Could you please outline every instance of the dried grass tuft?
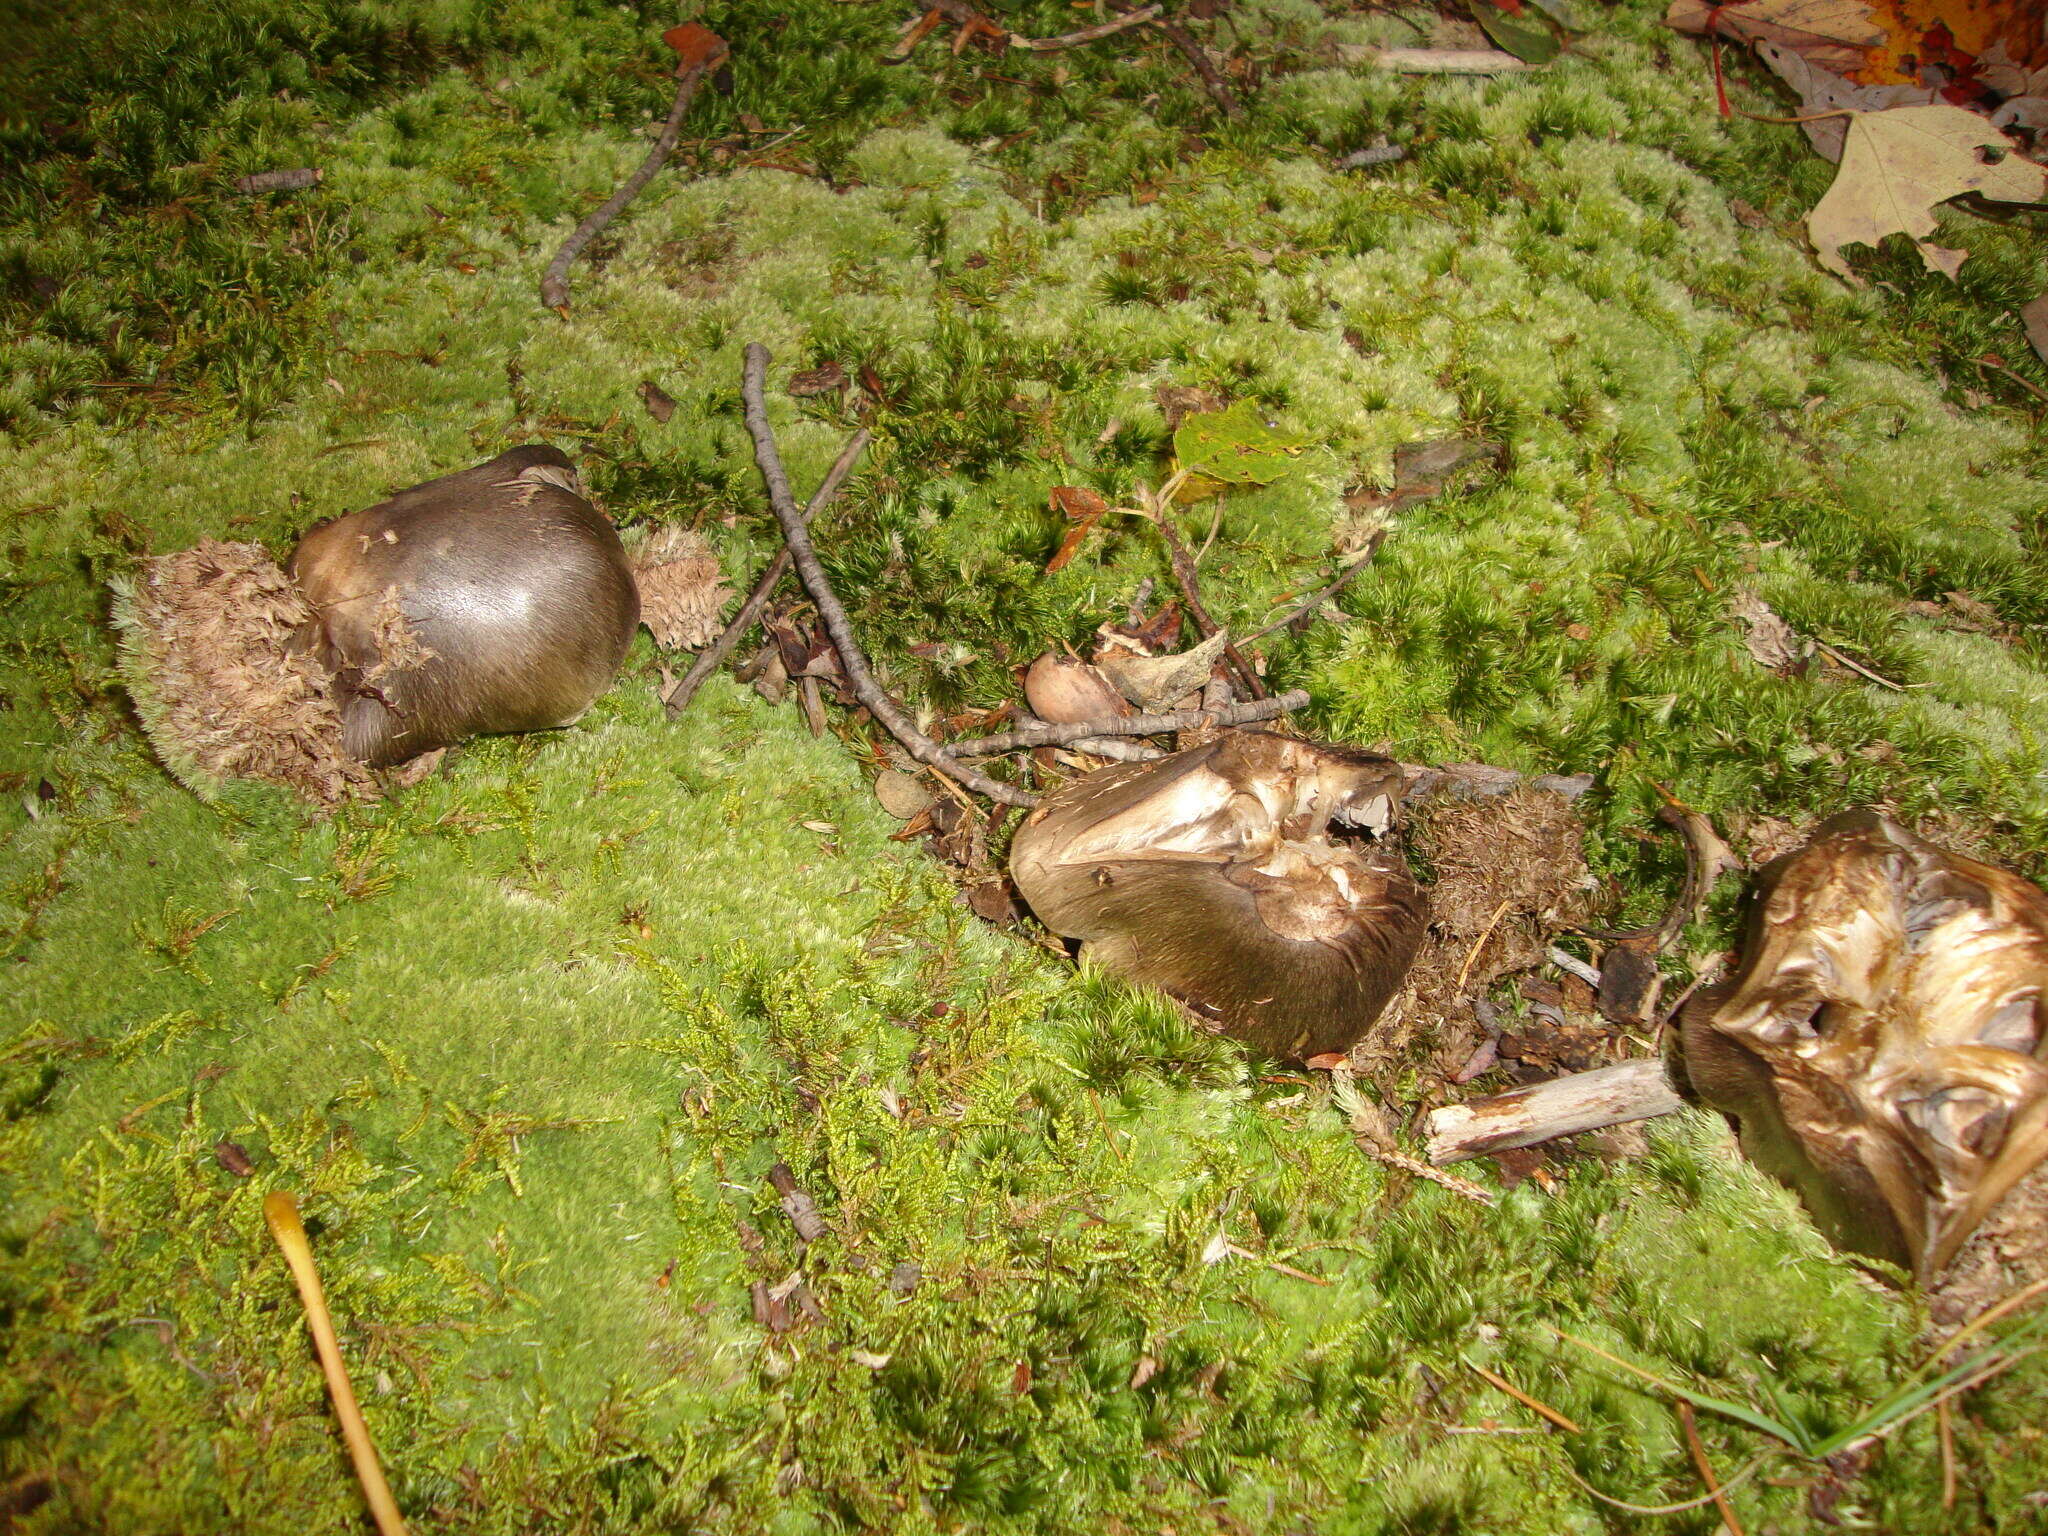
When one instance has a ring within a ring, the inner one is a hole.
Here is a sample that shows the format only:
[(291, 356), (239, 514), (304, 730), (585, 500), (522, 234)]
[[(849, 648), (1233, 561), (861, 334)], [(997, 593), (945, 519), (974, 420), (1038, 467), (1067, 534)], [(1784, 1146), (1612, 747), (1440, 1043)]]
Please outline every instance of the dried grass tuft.
[(639, 589), (642, 620), (660, 647), (698, 649), (708, 644), (718, 635), (720, 614), (735, 593), (723, 584), (718, 557), (701, 535), (691, 530), (672, 526), (655, 530), (633, 555), (634, 577)]
[(215, 798), (229, 779), (254, 779), (281, 785), (324, 809), (379, 793), (372, 775), (342, 749), (341, 721), (322, 667), (294, 645), (294, 634), (311, 621), (311, 609), (281, 567), (257, 544), (207, 540), (188, 550), (147, 560), (134, 580), (117, 589), (115, 620), (121, 631), (123, 670), (139, 714), (165, 766), (203, 798)]

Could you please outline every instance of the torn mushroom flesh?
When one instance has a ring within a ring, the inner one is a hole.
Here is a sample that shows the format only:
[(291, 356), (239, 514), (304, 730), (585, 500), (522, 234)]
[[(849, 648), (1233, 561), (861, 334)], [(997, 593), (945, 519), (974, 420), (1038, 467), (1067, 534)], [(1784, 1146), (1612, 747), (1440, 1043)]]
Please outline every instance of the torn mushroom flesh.
[(1701, 1096), (1736, 1119), (1748, 1155), (1797, 1191), (1832, 1241), (1934, 1278), (2001, 1197), (2048, 1154), (2048, 1063), (2043, 1063), (2044, 995), (2048, 995), (2048, 895), (2010, 873), (1942, 850), (1875, 813), (1860, 810), (1824, 822), (1807, 845), (1774, 862), (1761, 874), (1742, 968), (1727, 985), (1701, 993), (1684, 1011), (1683, 1036), (1687, 1074)]

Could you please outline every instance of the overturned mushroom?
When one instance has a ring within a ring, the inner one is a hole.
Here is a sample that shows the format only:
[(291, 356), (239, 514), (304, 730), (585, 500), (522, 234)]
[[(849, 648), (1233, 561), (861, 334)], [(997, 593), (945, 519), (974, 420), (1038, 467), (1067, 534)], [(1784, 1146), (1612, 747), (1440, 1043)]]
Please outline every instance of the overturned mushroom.
[(1159, 761), (1098, 770), (1066, 787), (1032, 814), (1014, 839), (1010, 866), (1019, 891), (1047, 927), (1082, 942), (1084, 957), (1132, 980), (1158, 986), (1230, 1035), (1274, 1056), (1297, 1057), (1347, 1049), (1367, 1031), (1399, 984), (1426, 926), (1426, 900), (1391, 849), (1345, 840), (1343, 833), (1378, 834), (1390, 826), (1402, 787), (1400, 765), (1370, 754), (1258, 732), (1233, 732)]
[(1762, 873), (1742, 969), (1728, 984), (1696, 996), (1683, 1015), (1686, 1073), (1701, 1096), (1736, 1119), (1747, 1154), (1797, 1191), (1831, 1241), (1935, 1278), (2002, 1197), (2048, 1154), (2048, 1065), (2042, 1061), (2048, 970), (2048, 896), (2015, 875), (1936, 848), (1874, 812), (1859, 811), (1826, 821), (1806, 846), (1776, 861)]
[(115, 595), (125, 673), (147, 728), (168, 765), (202, 794), (237, 776), (270, 779), (324, 804), (375, 790), (363, 769), (392, 766), (472, 736), (571, 724), (610, 685), (627, 651), (640, 610), (633, 574), (611, 523), (585, 500), (569, 459), (555, 448), (529, 444), (310, 530), (281, 571), (257, 545), (215, 543), (152, 560)]

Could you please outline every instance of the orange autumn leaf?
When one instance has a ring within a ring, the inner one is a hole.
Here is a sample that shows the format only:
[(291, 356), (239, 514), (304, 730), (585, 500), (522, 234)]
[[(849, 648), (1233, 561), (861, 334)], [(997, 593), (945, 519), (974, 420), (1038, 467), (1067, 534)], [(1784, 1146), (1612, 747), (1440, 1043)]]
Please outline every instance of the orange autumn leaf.
[(678, 71), (710, 68), (723, 61), (729, 53), (728, 46), (720, 36), (698, 23), (689, 22), (668, 30), (662, 40), (678, 54)]
[(1064, 513), (1074, 524), (1057, 552), (1048, 563), (1045, 574), (1055, 573), (1070, 562), (1089, 533), (1107, 512), (1108, 504), (1100, 495), (1084, 487), (1070, 486), (1056, 486), (1049, 492), (1049, 503), (1052, 509)]

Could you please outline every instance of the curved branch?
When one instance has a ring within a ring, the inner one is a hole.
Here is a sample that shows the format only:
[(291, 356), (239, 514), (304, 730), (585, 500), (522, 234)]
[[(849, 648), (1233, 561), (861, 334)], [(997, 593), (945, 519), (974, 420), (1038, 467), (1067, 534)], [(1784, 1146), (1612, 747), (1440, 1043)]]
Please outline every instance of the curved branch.
[(756, 446), (756, 458), (800, 580), (812, 598), (856, 697), (913, 757), (968, 788), (1004, 804), (1035, 808), (1039, 798), (953, 760), (942, 747), (923, 734), (874, 678), (856, 638), (849, 616), (834, 592), (812, 544), (802, 514), (795, 502), (767, 419), (764, 392), (769, 352), (757, 342), (746, 347), (742, 391), (745, 421)]
[(645, 186), (672, 154), (678, 141), (682, 122), (707, 67), (701, 64), (683, 69), (672, 108), (661, 134), (643, 162), (609, 199), (578, 225), (546, 268), (539, 288), (542, 305), (555, 310), (567, 307), (569, 296), (567, 271), (583, 250)]

